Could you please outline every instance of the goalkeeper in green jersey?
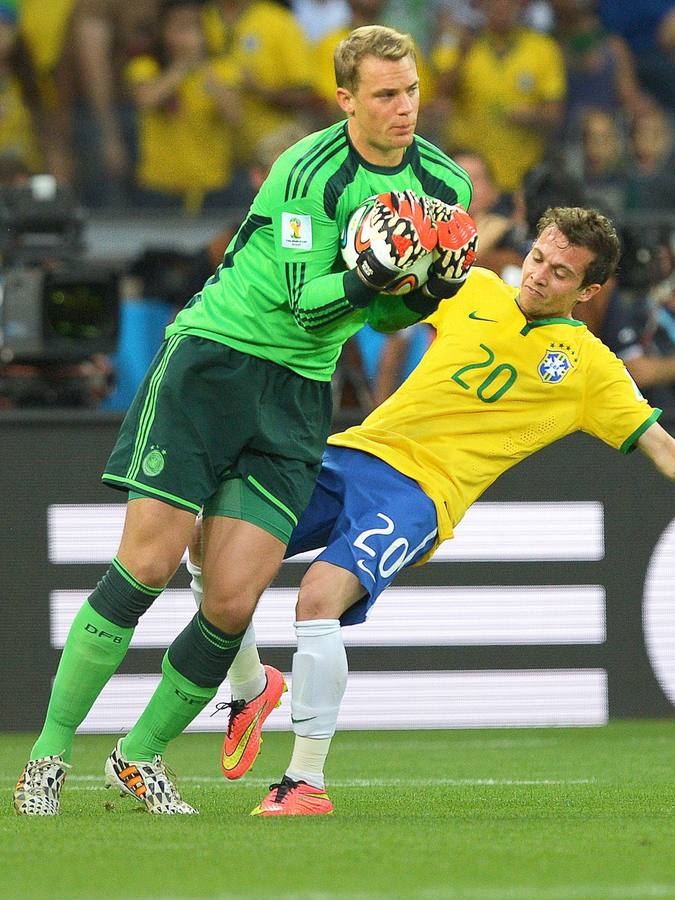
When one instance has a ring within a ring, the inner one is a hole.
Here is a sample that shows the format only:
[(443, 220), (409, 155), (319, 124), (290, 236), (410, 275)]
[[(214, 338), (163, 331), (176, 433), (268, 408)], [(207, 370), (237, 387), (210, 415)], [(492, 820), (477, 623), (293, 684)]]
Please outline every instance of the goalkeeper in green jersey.
[[(15, 790), (14, 807), (20, 815), (58, 814), (75, 731), (123, 659), (139, 619), (165, 587), (179, 565), (200, 510), (204, 508), (204, 599), (196, 616), (168, 647), (158, 688), (133, 728), (115, 747), (105, 763), (106, 783), (139, 800), (151, 813), (195, 813), (177, 791), (162, 762), (162, 753), (214, 696), (240, 646), (258, 598), (277, 572), (292, 530), (311, 496), (331, 420), (330, 380), (343, 343), (367, 321), (388, 330), (420, 320), (457, 291), (474, 256), (475, 230), (459, 235), (452, 223), (454, 205), (469, 206), (472, 186), (465, 172), (434, 146), (415, 135), (420, 90), (410, 37), (377, 25), (355, 30), (335, 49), (337, 100), (347, 119), (301, 140), (277, 159), (215, 274), (176, 317), (127, 415), (103, 476), (104, 482), (129, 494), (121, 543), (112, 564), (73, 621), (53, 685), (46, 720)], [(369, 246), (361, 249), (355, 269), (346, 272), (339, 253), (340, 237), (354, 209), (374, 194), (385, 198), (376, 200), (379, 228)], [(258, 696), (242, 735), (255, 735), (286, 685), (276, 670), (266, 670), (241, 687), (241, 697)], [(438, 246), (425, 286), (401, 298), (382, 293), (425, 253)], [(233, 754), (233, 767), (246, 764), (246, 741)]]

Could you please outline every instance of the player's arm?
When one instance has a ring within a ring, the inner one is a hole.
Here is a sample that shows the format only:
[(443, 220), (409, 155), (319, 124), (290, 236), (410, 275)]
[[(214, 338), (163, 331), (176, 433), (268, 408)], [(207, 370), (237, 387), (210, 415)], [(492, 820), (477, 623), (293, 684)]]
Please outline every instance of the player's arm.
[(675, 439), (656, 422), (663, 411), (652, 407), (642, 396), (622, 361), (596, 338), (590, 338), (583, 353), (588, 358), (583, 408), (579, 425), (580, 429), (597, 437), (624, 454), (629, 454), (637, 447), (650, 458), (659, 471), (671, 480), (675, 480)]
[(624, 361), (626, 368), (641, 389), (647, 389), (655, 385), (664, 384), (671, 384), (675, 379), (675, 354), (663, 357), (651, 356), (641, 353)]
[(335, 260), (338, 253), (336, 228), (335, 239), (330, 241), (331, 251), (319, 246), (314, 254), (303, 259), (284, 259), (280, 264), (280, 277), (286, 286), (290, 308), (296, 323), (306, 332), (317, 333), (332, 329), (336, 323), (349, 317), (359, 317), (363, 320), (366, 306), (378, 293), (364, 285), (353, 271), (335, 270)]
[(400, 296), (379, 294), (370, 303), (367, 310), (367, 322), (374, 330), (384, 333), (391, 333), (410, 326), (425, 319), (437, 310), (440, 300), (435, 298), (429, 299), (423, 293), (421, 288), (409, 294)]
[(639, 449), (649, 457), (660, 472), (670, 479), (675, 481), (675, 439), (665, 429), (655, 422), (641, 435), (637, 442)]
[(273, 229), (274, 249), (274, 278), (278, 285), (285, 290), (290, 310), (298, 326), (308, 332), (317, 332), (334, 327), (337, 322), (357, 313), (363, 319), (365, 314), (358, 308), (367, 304), (358, 302), (364, 287), (361, 283), (345, 283), (345, 270), (335, 262), (339, 259), (339, 234), (336, 222), (328, 216), (323, 208), (322, 198), (311, 195), (303, 197), (285, 197), (290, 176), (282, 169), (280, 177), (275, 177), (279, 160), (272, 168), (270, 175), (261, 189), (252, 209), (263, 218), (268, 216)]
[[(312, 207), (310, 197), (304, 207), (302, 201), (294, 202), (292, 211), (287, 207), (280, 214), (280, 232), (282, 275), (288, 291), (290, 307), (297, 322), (304, 330), (314, 332), (333, 327), (337, 321), (356, 312), (363, 317), (363, 311), (380, 295), (380, 291), (398, 277), (407, 264), (412, 263), (426, 248), (423, 241), (435, 243), (436, 235), (430, 218), (422, 203), (405, 192), (394, 192), (376, 203), (371, 214), (376, 225), (371, 227), (369, 245), (359, 254), (355, 268), (346, 272), (334, 270), (339, 254), (339, 237), (336, 223), (328, 218), (321, 207)], [(292, 225), (293, 217), (307, 236), (304, 245), (294, 252), (285, 230)]]

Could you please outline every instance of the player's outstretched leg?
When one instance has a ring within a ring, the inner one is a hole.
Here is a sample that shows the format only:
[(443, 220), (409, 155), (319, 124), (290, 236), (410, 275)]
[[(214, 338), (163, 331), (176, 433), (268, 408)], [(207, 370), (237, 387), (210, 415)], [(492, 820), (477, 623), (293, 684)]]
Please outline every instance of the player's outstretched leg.
[(160, 756), (156, 755), (152, 761), (133, 761), (126, 759), (121, 748), (121, 738), (105, 763), (106, 788), (116, 787), (121, 794), (133, 797), (144, 804), (149, 813), (170, 815), (181, 814), (196, 814), (199, 812), (183, 800), (173, 781), (173, 777)]
[(57, 815), (60, 811), (60, 795), (66, 775), (70, 765), (64, 761), (62, 755), (51, 755), (28, 761), (22, 772), (15, 789), (13, 797), (14, 809), (18, 815), (39, 816), (50, 816)]
[(285, 680), (281, 672), (271, 666), (265, 665), (266, 684), (263, 690), (251, 700), (233, 699), (227, 706), (230, 712), (228, 725), (223, 744), (221, 759), (222, 771), (229, 780), (241, 778), (251, 767), (259, 752), (262, 741), (261, 733), (264, 722), (275, 707), (280, 706), (282, 694), (288, 689)]
[(339, 707), (346, 687), (347, 675), (347, 661), (338, 619), (316, 619), (296, 622), (295, 627), (298, 640), (298, 650), (293, 658), (292, 683), (292, 718), (295, 735), (294, 751), (289, 766), (280, 782), (272, 785), (269, 793), (252, 812), (253, 816), (308, 815), (330, 814), (333, 810), (333, 805), (325, 790), (323, 769), (337, 722)]

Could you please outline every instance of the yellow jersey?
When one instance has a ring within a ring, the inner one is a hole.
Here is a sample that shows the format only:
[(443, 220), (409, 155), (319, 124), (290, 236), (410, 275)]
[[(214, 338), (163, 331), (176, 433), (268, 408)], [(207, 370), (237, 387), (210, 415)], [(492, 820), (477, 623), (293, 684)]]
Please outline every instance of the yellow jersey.
[(40, 153), (35, 124), (31, 111), (24, 101), (20, 83), (15, 75), (7, 75), (4, 79), (0, 79), (0, 154), (20, 160), (33, 172), (38, 172), (44, 164)]
[(457, 45), (439, 46), (432, 57), (438, 71), (442, 72), (459, 67), (455, 104), (448, 123), (448, 139), (451, 146), (479, 152), (488, 162), (498, 187), (503, 191), (512, 191), (519, 187), (525, 173), (541, 161), (545, 147), (545, 136), (533, 128), (512, 123), (508, 117), (512, 111), (522, 108), (535, 107), (543, 102), (563, 102), (566, 90), (566, 79), (562, 53), (554, 39), (521, 27), (513, 33), (507, 50), (500, 54), (488, 33), (478, 37), (461, 60)]
[(310, 87), (313, 81), (310, 47), (295, 17), (289, 10), (270, 0), (254, 0), (244, 11), (234, 26), (230, 53), (232, 61), (242, 74), (242, 123), (237, 133), (237, 161), (246, 164), (253, 158), (255, 148), (262, 138), (295, 120), (300, 110), (294, 113), (264, 99), (253, 91), (247, 91), (245, 85), (246, 75), (263, 89), (277, 91), (287, 88)]
[(73, 42), (68, 47), (68, 36), (72, 15), (78, 0), (50, 0), (49, 4), (41, 0), (22, 0), (19, 10), (19, 31), (26, 44), (31, 56), (42, 101), (47, 109), (54, 110), (59, 102), (59, 96), (54, 79), (55, 72), (62, 59), (74, 55)]
[[(184, 195), (188, 209), (198, 208), (201, 199), (206, 192), (225, 187), (231, 181), (234, 132), (233, 126), (226, 123), (209, 92), (206, 77), (207, 73), (225, 87), (237, 87), (237, 77), (235, 69), (227, 59), (222, 58), (206, 63), (204, 67), (189, 74), (177, 90), (175, 100), (162, 109), (139, 111), (139, 161), (136, 176), (138, 185), (149, 189)], [(154, 57), (140, 56), (128, 64), (125, 74), (129, 84), (136, 85), (152, 80), (160, 74), (160, 65)]]
[(459, 294), (443, 302), (428, 320), (436, 330), (436, 338), (406, 382), (361, 424), (329, 438), (329, 443), (370, 453), (416, 481), (436, 505), (440, 542), (449, 538), (471, 504), (505, 471), (540, 449), (579, 429), (626, 453), (632, 449), (640, 436), (660, 415), (641, 396), (621, 361), (579, 321), (557, 317), (528, 323), (517, 303), (517, 290), (486, 269), (473, 268)]
[(36, 72), (41, 76), (53, 73), (63, 53), (71, 17), (78, 0), (50, 0), (49, 4), (41, 0), (22, 0), (19, 11), (20, 32), (30, 49)]

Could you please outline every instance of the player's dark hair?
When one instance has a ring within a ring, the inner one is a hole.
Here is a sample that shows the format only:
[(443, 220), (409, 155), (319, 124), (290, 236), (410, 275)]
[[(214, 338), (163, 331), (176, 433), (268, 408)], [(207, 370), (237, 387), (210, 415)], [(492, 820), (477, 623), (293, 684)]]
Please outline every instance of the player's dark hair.
[(334, 67), (337, 86), (354, 92), (358, 86), (360, 64), (364, 57), (373, 56), (380, 59), (399, 60), (409, 56), (416, 60), (414, 42), (410, 35), (379, 25), (370, 25), (357, 28), (336, 46), (334, 53)]
[(573, 245), (586, 248), (594, 254), (594, 258), (587, 267), (580, 287), (585, 287), (591, 284), (604, 284), (616, 271), (620, 255), (620, 240), (613, 224), (608, 218), (595, 210), (578, 207), (553, 207), (547, 209), (537, 223), (537, 237), (548, 227), (555, 226)]

